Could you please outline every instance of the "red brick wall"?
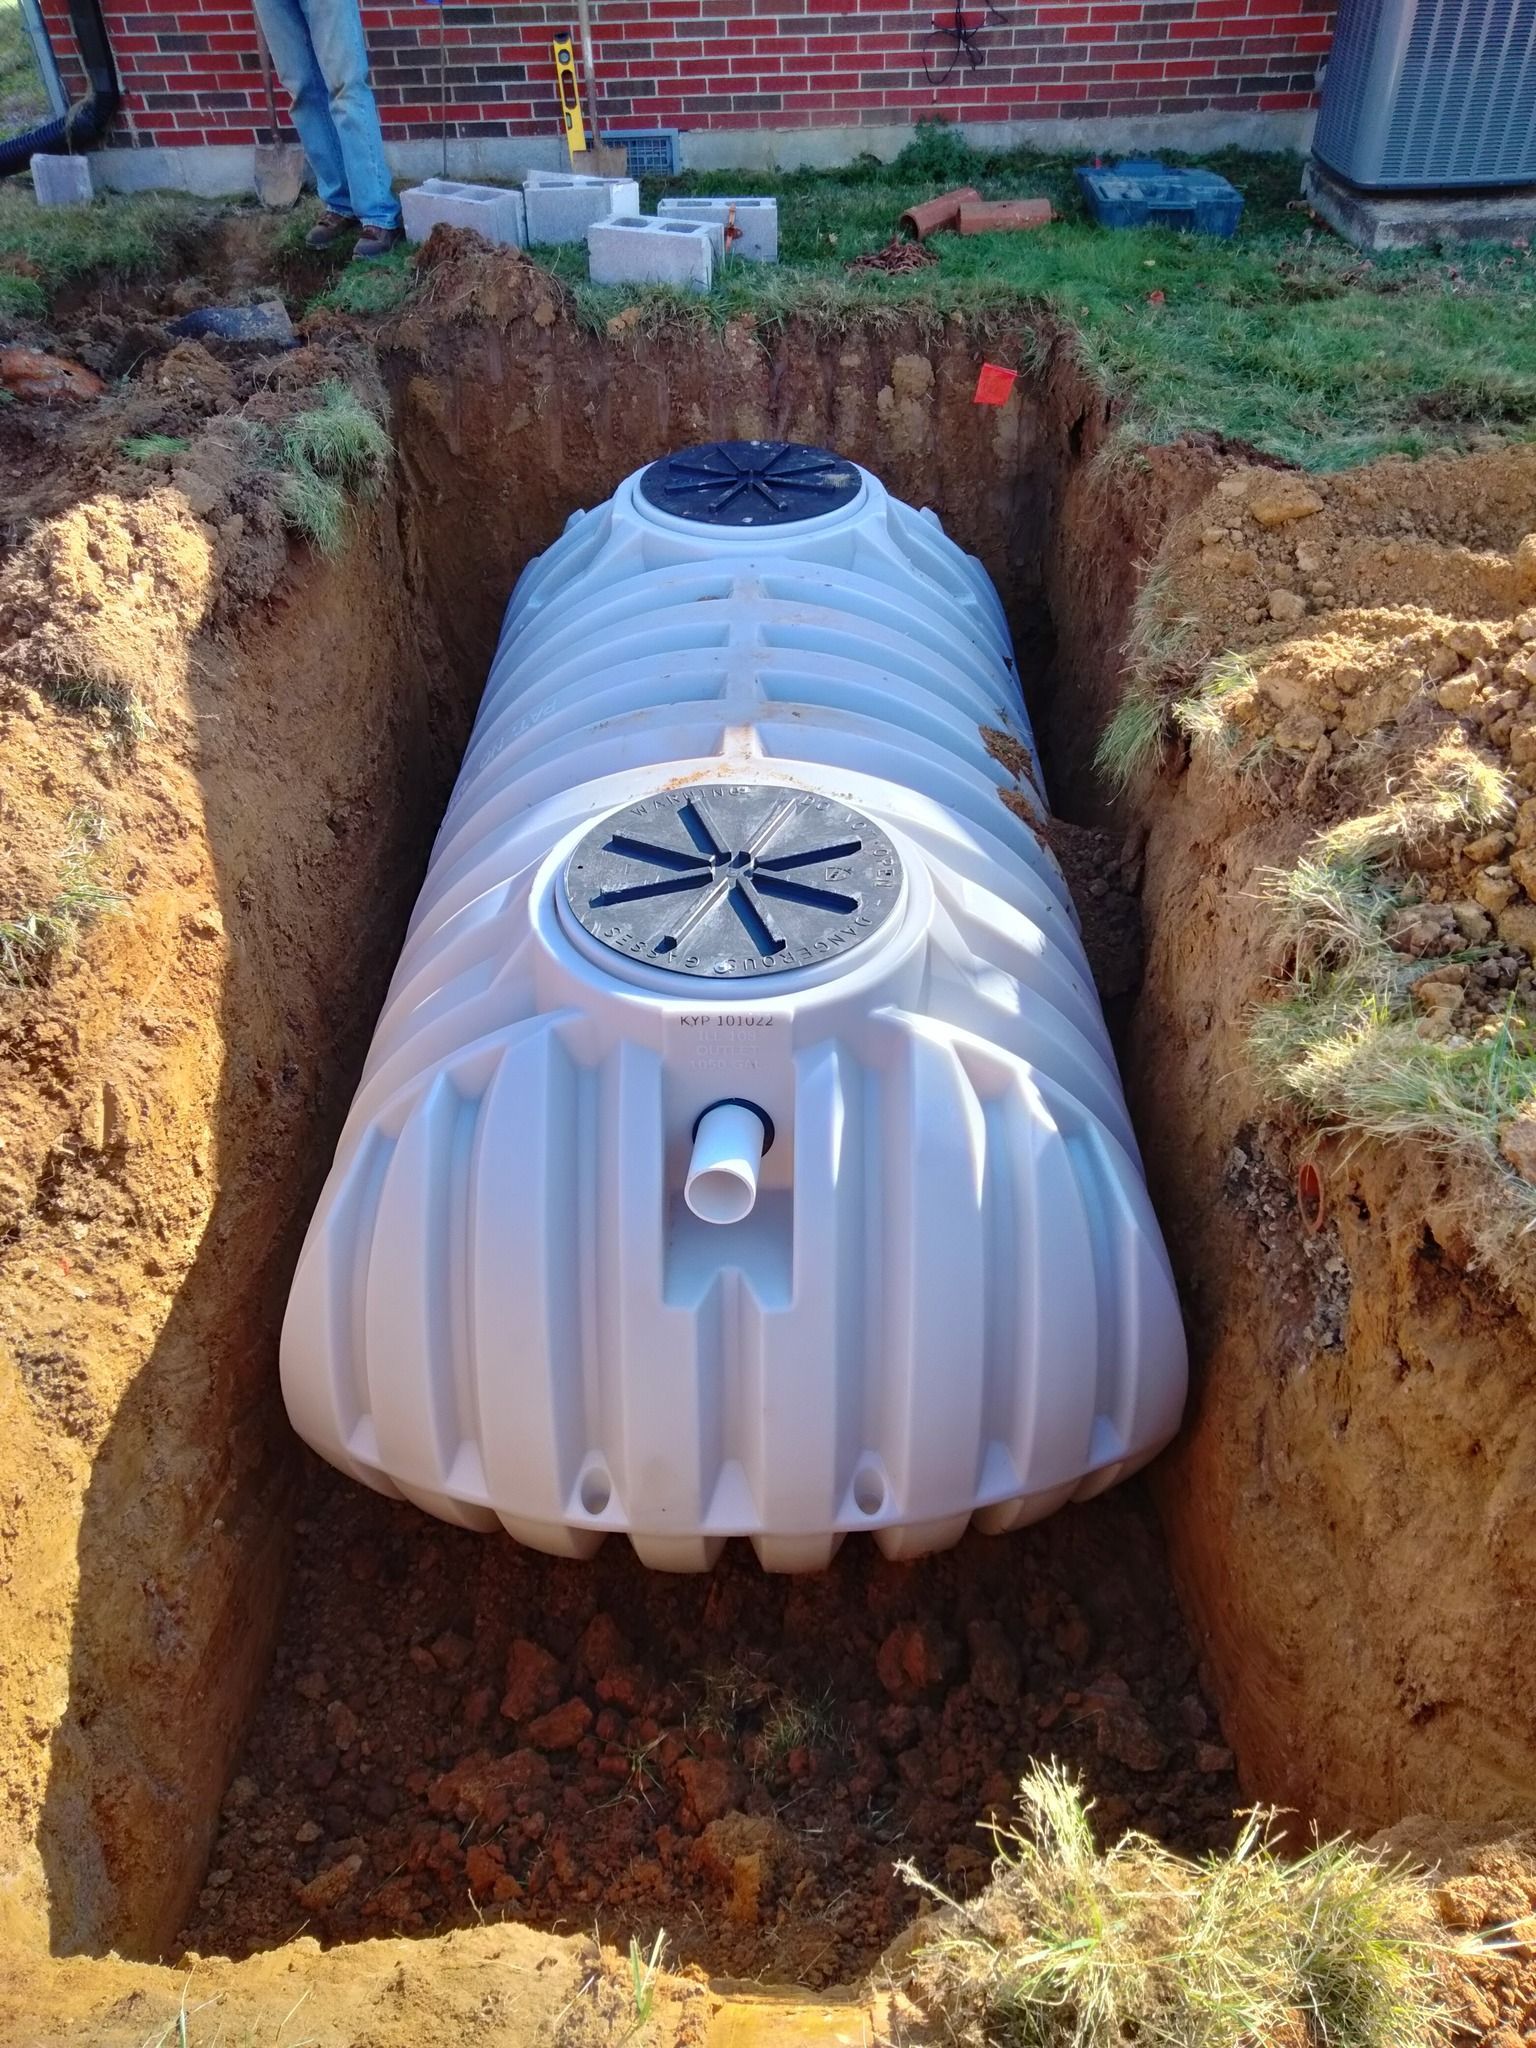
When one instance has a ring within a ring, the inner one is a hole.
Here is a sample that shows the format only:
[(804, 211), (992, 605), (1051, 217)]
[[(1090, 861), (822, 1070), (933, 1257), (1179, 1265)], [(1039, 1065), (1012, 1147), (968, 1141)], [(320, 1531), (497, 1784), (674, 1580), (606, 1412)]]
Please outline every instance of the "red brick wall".
[[(979, 7), (967, 8), (966, 23), (979, 29), (980, 69), (961, 62), (937, 89), (925, 76), (922, 46), (937, 17), (928, 7), (896, 8), (864, 0), (837, 14), (819, 11), (817, 0), (595, 0), (594, 17), (605, 126), (725, 129), (784, 128), (911, 122), (932, 114), (956, 121), (1283, 110), (1306, 107), (1333, 22), (1329, 0), (1070, 0), (1019, 7), (1000, 0), (1001, 19), (983, 26)], [(445, 38), (451, 136), (558, 135), (550, 38), (570, 18), (563, 5), (517, 0), (512, 5), (365, 5), (364, 15), (387, 138), (429, 137), (437, 134), (439, 38)], [(255, 139), (264, 106), (249, 8), (239, 0), (159, 13), (108, 0), (105, 9), (125, 89), (125, 113), (115, 140), (157, 144), (246, 143)], [(66, 83), (78, 90), (79, 72), (62, 0), (44, 2)]]

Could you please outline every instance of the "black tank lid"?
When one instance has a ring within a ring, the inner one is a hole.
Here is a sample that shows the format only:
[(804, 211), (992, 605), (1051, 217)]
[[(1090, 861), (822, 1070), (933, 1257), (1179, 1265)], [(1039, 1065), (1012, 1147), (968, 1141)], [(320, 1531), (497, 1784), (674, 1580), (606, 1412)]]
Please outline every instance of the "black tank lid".
[(642, 496), (659, 510), (701, 524), (723, 527), (778, 526), (807, 520), (840, 509), (856, 498), (862, 481), (856, 465), (825, 449), (779, 441), (755, 440), (708, 443), (675, 453), (647, 467), (639, 483)]

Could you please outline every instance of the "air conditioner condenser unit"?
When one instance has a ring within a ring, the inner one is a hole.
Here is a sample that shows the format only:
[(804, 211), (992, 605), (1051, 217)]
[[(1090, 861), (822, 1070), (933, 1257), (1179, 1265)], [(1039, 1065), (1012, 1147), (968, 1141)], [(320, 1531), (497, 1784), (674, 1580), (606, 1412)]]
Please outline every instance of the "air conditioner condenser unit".
[(1379, 191), (1502, 187), (1536, 182), (1536, 0), (1343, 0), (1324, 78), (1313, 152), (1321, 164), (1356, 187)]

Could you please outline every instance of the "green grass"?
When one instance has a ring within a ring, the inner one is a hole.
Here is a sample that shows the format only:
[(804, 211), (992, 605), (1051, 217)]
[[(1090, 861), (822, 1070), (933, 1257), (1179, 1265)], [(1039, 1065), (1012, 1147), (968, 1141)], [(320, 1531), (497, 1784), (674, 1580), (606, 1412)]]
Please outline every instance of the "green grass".
[(1100, 735), (1094, 751), (1094, 765), (1116, 795), (1123, 793), (1158, 756), (1164, 735), (1164, 706), (1155, 691), (1145, 682), (1134, 677), (1127, 685), (1115, 709)]
[(156, 730), (153, 720), (136, 691), (113, 680), (93, 675), (70, 672), (49, 676), (41, 685), (48, 696), (66, 708), (84, 711), (103, 711), (119, 737), (131, 743), (147, 737)]
[(310, 303), (308, 311), (331, 310), (362, 318), (380, 317), (397, 309), (415, 290), (414, 250), (403, 245), (383, 256), (360, 262), (348, 262)]
[(324, 386), (319, 404), (290, 418), (281, 430), (276, 459), (283, 473), (279, 501), (286, 522), (323, 553), (336, 553), (345, 542), (347, 505), (353, 498), (369, 500), (378, 489), (394, 452), (387, 432), (350, 387), (335, 381)]
[(1225, 711), (1228, 698), (1252, 689), (1257, 674), (1250, 660), (1240, 654), (1229, 654), (1218, 658), (1207, 665), (1193, 689), (1173, 699), (1169, 714), (1174, 725), (1193, 746), (1210, 745), (1230, 746), (1236, 743), (1236, 732)]
[(278, 501), (285, 523), (321, 553), (332, 554), (339, 552), (345, 542), (347, 499), (344, 490), (332, 479), (319, 476), (307, 468), (289, 472), (282, 478)]
[(633, 2006), (633, 2024), (625, 2039), (649, 2024), (654, 2009), (656, 1985), (664, 1960), (667, 1938), (664, 1930), (658, 1929), (648, 1954), (642, 1950), (636, 1937), (631, 1936), (628, 1954), (631, 1995)]
[[(1307, 466), (1334, 469), (1391, 451), (1420, 452), (1488, 427), (1522, 430), (1536, 424), (1536, 256), (1500, 247), (1365, 259), (1294, 210), (1300, 158), (1225, 152), (1199, 159), (1234, 179), (1248, 198), (1243, 228), (1232, 242), (1162, 230), (1104, 232), (1085, 220), (1071, 175), (1076, 157), (1029, 152), (971, 153), (949, 132), (927, 127), (891, 165), (864, 159), (846, 170), (753, 174), (753, 189), (779, 197), (782, 263), (776, 270), (734, 262), (706, 299), (656, 290), (632, 292), (586, 284), (584, 249), (540, 249), (538, 257), (572, 286), (580, 314), (596, 330), (627, 304), (641, 305), (634, 341), (677, 321), (719, 322), (750, 311), (762, 325), (798, 316), (830, 328), (848, 319), (969, 314), (987, 326), (1005, 326), (1023, 354), (1039, 343), (1027, 330), (1043, 314), (1074, 327), (1082, 361), (1129, 406), (1126, 431), (1151, 442), (1210, 429)], [(888, 241), (904, 206), (962, 180), (991, 196), (1045, 192), (1062, 216), (1050, 229), (1008, 236), (934, 237), (937, 266), (899, 277), (846, 273), (847, 261)], [(739, 190), (739, 171), (646, 182), (647, 205), (664, 193)]]
[(45, 317), (48, 309), (47, 298), (40, 286), (29, 276), (0, 269), (0, 320), (39, 320)]
[(190, 442), (184, 437), (154, 433), (145, 435), (124, 437), (119, 443), (122, 452), (135, 462), (148, 463), (185, 452), (190, 448)]
[(375, 490), (392, 456), (392, 443), (382, 426), (351, 388), (337, 381), (325, 385), (318, 405), (293, 415), (282, 428), (281, 449), (285, 465), (308, 469), (358, 494)]
[(67, 841), (58, 854), (56, 888), (48, 902), (0, 919), (0, 988), (23, 991), (45, 980), (55, 964), (74, 949), (82, 932), (101, 917), (122, 912), (125, 899), (102, 883), (98, 871), (99, 853), (107, 832), (105, 820), (93, 812), (77, 811), (70, 816)]
[[(1481, 829), (1509, 814), (1514, 795), (1501, 773), (1453, 740), (1427, 759), (1414, 781), (1378, 810), (1320, 834), (1291, 869), (1267, 872), (1259, 881), (1289, 963), (1278, 997), (1260, 1008), (1251, 1027), (1250, 1053), (1265, 1084), (1330, 1131), (1383, 1142), (1408, 1141), (1475, 1168), (1491, 1196), (1473, 1195), (1468, 1219), (1482, 1246), (1493, 1255), (1536, 1220), (1536, 1191), (1507, 1169), (1498, 1151), (1502, 1127), (1536, 1100), (1536, 1029), (1513, 1005), (1469, 1034), (1422, 1036), (1411, 993), (1414, 981), (1445, 958), (1415, 959), (1393, 948), (1386, 935), (1392, 914), (1412, 901), (1401, 858), (1438, 832)], [(1448, 958), (1477, 960), (1481, 950), (1471, 946)]]
[(851, 1742), (849, 1727), (837, 1710), (833, 1694), (828, 1690), (814, 1697), (804, 1698), (786, 1693), (779, 1695), (762, 1722), (759, 1737), (764, 1763), (770, 1768), (782, 1766), (794, 1750), (844, 1752)]
[(0, 139), (12, 137), (49, 119), (52, 110), (17, 0), (0, 0)]
[(1344, 1841), (1323, 1842), (1293, 1859), (1276, 1846), (1268, 1814), (1249, 1815), (1234, 1850), (1198, 1861), (1182, 1858), (1145, 1836), (1130, 1833), (1105, 1851), (1097, 1848), (1084, 1795), (1060, 1766), (1035, 1764), (1020, 1788), (1020, 1825), (998, 1832), (993, 1882), (977, 1899), (961, 1905), (904, 1865), (903, 1874), (942, 1903), (938, 1929), (919, 1947), (912, 1981), (920, 2003), (939, 2018), (952, 2039), (1024, 2048), (1254, 2048), (1257, 2043), (1304, 2039), (1336, 2048), (1428, 2048), (1451, 2031), (1437, 1989), (1436, 1963), (1454, 1944), (1436, 1928), (1423, 1885)]
[[(1424, 1144), (1441, 1154), (1476, 1154), (1485, 1166), (1497, 1167), (1499, 1131), (1536, 1099), (1536, 1038), (1527, 1020), (1509, 1011), (1491, 1032), (1462, 1043), (1420, 1037), (1396, 1000), (1339, 983), (1259, 1012), (1252, 1041), (1259, 1064), (1282, 1079), (1286, 1093), (1331, 1130), (1373, 1139)], [(1515, 1227), (1527, 1228), (1536, 1212), (1536, 1192), (1500, 1168), (1506, 1195), (1518, 1198)]]
[(171, 270), (196, 226), (207, 217), (207, 205), (181, 194), (149, 194), (131, 197), (102, 197), (88, 207), (40, 209), (27, 188), (9, 180), (0, 185), (0, 285), (5, 282), (7, 259), (28, 266), (21, 282), (31, 283), (44, 299), (62, 287), (86, 278), (131, 279)]
[(1169, 698), (1159, 685), (1185, 661), (1193, 633), (1193, 619), (1177, 610), (1171, 575), (1165, 567), (1154, 566), (1145, 576), (1138, 590), (1123, 651), (1127, 677), (1125, 689), (1095, 748), (1094, 764), (1116, 794), (1122, 793), (1158, 756), (1167, 733)]

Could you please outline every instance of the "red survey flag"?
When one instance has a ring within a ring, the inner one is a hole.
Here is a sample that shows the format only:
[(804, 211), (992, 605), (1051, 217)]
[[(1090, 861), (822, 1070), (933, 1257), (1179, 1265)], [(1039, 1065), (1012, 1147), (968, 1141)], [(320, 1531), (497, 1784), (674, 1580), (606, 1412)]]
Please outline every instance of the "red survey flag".
[(989, 363), (984, 363), (980, 370), (974, 395), (974, 403), (989, 405), (1001, 405), (1006, 402), (1017, 379), (1018, 371)]

